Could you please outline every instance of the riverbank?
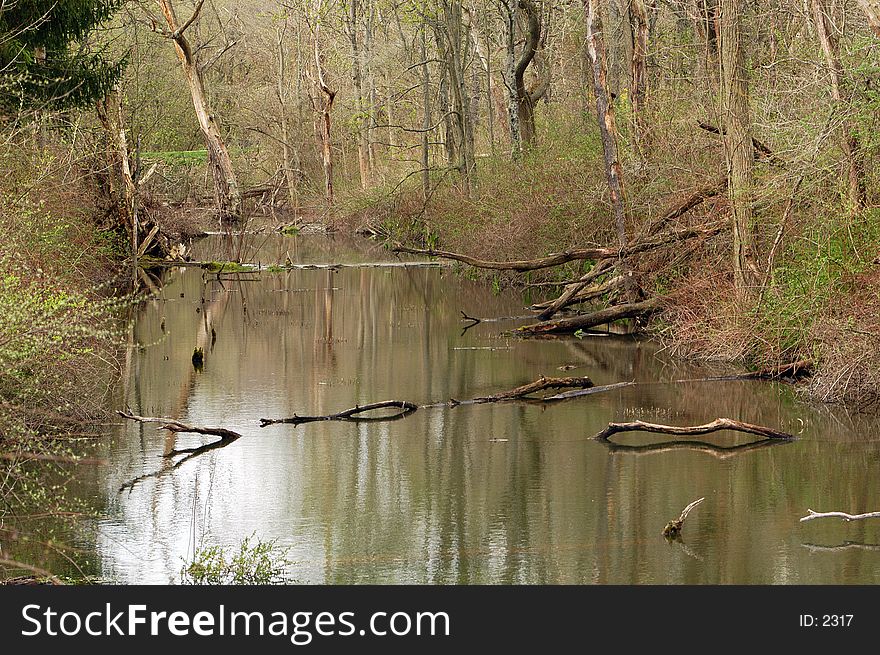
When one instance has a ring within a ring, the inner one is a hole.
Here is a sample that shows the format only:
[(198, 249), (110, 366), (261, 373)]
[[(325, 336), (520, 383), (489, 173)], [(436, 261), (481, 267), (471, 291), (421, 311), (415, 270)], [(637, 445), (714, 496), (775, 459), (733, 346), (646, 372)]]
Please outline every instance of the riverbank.
[[(790, 203), (784, 187), (792, 172), (766, 165), (762, 170), (761, 188), (756, 194), (758, 250), (761, 283), (745, 301), (734, 288), (730, 230), (627, 259), (646, 296), (663, 298), (664, 310), (654, 315), (647, 329), (672, 353), (685, 359), (731, 362), (756, 370), (805, 359), (815, 362), (815, 374), (803, 389), (808, 398), (866, 409), (877, 408), (880, 386), (880, 325), (877, 254), (880, 249), (880, 209), (871, 206), (857, 215), (848, 210), (828, 178), (805, 184), (813, 195), (802, 194)], [(616, 245), (598, 139), (582, 126), (573, 126), (570, 133), (551, 134), (549, 141), (515, 165), (501, 155), (479, 163), (474, 190), (469, 195), (453, 183), (438, 183), (427, 203), (419, 188), (355, 196), (339, 223), (346, 228), (414, 247), (442, 249), (488, 260), (526, 260), (573, 248)], [(673, 166), (674, 152), (643, 161), (627, 160), (623, 171), (629, 185), (627, 233), (635, 241), (663, 222), (666, 230), (729, 223), (728, 200), (723, 185), (724, 155), (709, 135), (697, 135), (703, 142), (691, 144), (701, 175)], [(463, 267), (464, 275), (484, 278), (497, 289), (512, 285), (529, 291), (529, 302), (543, 292), (554, 298), (564, 287), (558, 283), (577, 279), (595, 262), (575, 261), (561, 266), (523, 273)]]
[[(0, 557), (9, 563), (25, 543), (30, 553), (44, 552), (50, 558), (66, 551), (55, 527), (49, 528), (45, 517), (72, 518), (88, 509), (67, 497), (65, 490), (71, 479), (72, 448), (75, 442), (78, 451), (87, 450), (106, 414), (105, 402), (117, 372), (117, 349), (122, 331), (118, 321), (128, 301), (119, 273), (123, 247), (114, 232), (100, 228), (96, 218), (101, 214), (89, 187), (63, 152), (45, 149), (4, 147), (0, 152), (0, 382), (0, 469), (3, 481), (0, 490)], [(46, 573), (39, 558), (30, 558), (26, 565), (6, 569), (8, 574)]]

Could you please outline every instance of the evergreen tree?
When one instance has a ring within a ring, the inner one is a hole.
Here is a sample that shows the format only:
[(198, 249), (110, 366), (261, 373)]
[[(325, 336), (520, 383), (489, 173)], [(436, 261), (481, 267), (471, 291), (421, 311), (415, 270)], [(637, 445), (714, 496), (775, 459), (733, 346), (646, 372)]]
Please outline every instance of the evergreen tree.
[(89, 33), (118, 9), (124, 0), (14, 0), (0, 3), (0, 112), (13, 112), (21, 108), (46, 108), (63, 109), (85, 105), (104, 95), (118, 79), (122, 70), (122, 62), (108, 62), (101, 53), (92, 51), (87, 40)]

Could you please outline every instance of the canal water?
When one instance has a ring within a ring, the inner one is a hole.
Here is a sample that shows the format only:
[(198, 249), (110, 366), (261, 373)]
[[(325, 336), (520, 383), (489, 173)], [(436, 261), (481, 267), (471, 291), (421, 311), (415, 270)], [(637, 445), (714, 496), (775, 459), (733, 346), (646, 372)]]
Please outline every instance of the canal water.
[[(173, 583), (197, 546), (236, 546), (251, 536), (288, 548), (290, 578), (302, 583), (707, 584), (879, 583), (880, 579), (880, 522), (798, 521), (808, 510), (860, 512), (880, 510), (880, 435), (876, 419), (801, 401), (788, 384), (751, 381), (673, 382), (732, 372), (673, 360), (655, 342), (609, 333), (525, 341), (506, 332), (524, 321), (484, 322), (466, 330), (460, 312), (485, 317), (524, 315), (527, 301), (519, 291), (498, 292), (450, 268), (356, 266), (402, 260), (369, 242), (322, 236), (257, 235), (207, 238), (193, 248), (195, 259), (225, 259), (234, 254), (261, 264), (350, 264), (276, 272), (214, 275), (194, 266), (167, 271), (155, 296), (140, 308), (130, 335), (131, 346), (113, 405), (143, 416), (169, 416), (194, 425), (223, 427), (243, 433), (241, 440), (186, 460), (162, 455), (210, 442), (214, 437), (158, 431), (155, 425), (119, 420), (97, 453), (108, 461), (78, 482), (75, 489), (99, 514), (77, 538), (94, 576), (117, 583)], [(385, 422), (318, 422), (261, 428), (259, 419), (328, 414), (384, 399), (421, 404), (491, 395), (543, 376), (587, 375), (598, 385), (634, 380), (637, 385), (551, 405), (519, 402), (423, 408), (401, 420)], [(611, 421), (634, 420), (691, 425), (728, 417), (798, 434), (793, 443), (760, 442), (750, 435), (723, 432), (687, 439), (644, 433), (618, 434), (610, 445), (591, 438)], [(706, 497), (686, 520), (681, 541), (667, 541), (660, 532), (688, 503)], [(204, 368), (196, 371), (190, 357), (195, 347), (204, 349)]]

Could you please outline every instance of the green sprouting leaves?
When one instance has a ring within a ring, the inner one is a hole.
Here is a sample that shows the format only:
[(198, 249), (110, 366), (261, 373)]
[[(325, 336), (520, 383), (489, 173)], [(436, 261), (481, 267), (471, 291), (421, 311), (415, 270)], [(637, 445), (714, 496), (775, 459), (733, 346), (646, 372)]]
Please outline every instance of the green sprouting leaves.
[(185, 564), (180, 571), (181, 584), (198, 585), (265, 585), (282, 584), (290, 582), (285, 572), (291, 562), (286, 558), (290, 549), (278, 545), (275, 540), (264, 542), (252, 535), (241, 542), (237, 550), (215, 546), (205, 547), (197, 550), (191, 562)]

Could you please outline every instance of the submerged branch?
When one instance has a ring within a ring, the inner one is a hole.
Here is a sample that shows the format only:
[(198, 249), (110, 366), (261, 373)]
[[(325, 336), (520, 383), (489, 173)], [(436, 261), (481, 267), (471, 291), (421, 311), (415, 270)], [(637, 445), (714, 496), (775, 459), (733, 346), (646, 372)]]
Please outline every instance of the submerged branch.
[[(352, 408), (333, 414), (317, 416), (296, 416), (280, 419), (260, 418), (261, 427), (277, 424), (297, 424), (319, 421), (342, 421), (365, 422), (391, 421), (403, 418), (418, 410), (418, 405), (408, 401), (391, 400), (378, 402), (365, 405), (357, 405)], [(388, 416), (368, 417), (359, 416), (361, 413), (384, 408), (394, 408), (400, 410), (394, 414)]]
[(681, 513), (678, 519), (668, 522), (663, 530), (663, 536), (670, 539), (674, 539), (679, 537), (685, 520), (690, 512), (706, 498), (703, 497), (688, 504)]

